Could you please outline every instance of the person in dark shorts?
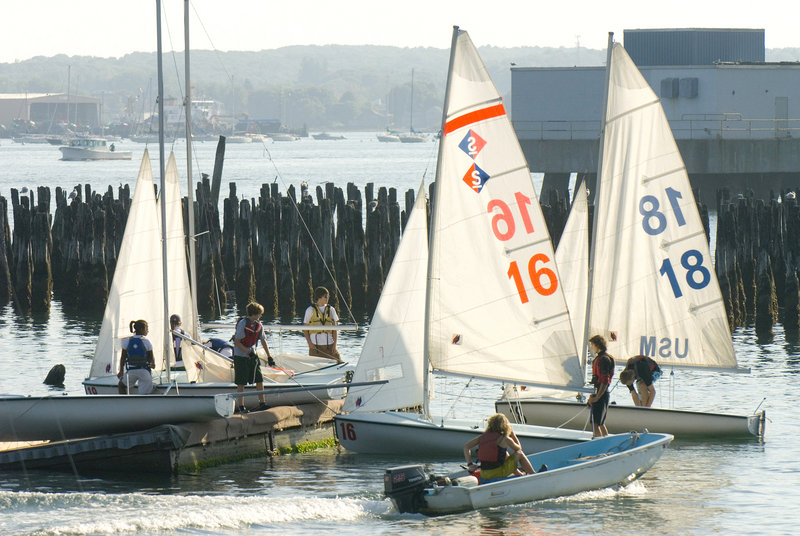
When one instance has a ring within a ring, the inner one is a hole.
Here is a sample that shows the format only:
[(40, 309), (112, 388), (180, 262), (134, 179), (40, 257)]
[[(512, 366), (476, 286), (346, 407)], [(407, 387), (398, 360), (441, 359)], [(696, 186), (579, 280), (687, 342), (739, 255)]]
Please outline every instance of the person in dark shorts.
[(661, 376), (661, 370), (656, 361), (647, 356), (642, 355), (638, 355), (628, 359), (625, 369), (620, 374), (619, 378), (621, 383), (627, 386), (631, 394), (633, 401), (636, 406), (650, 407), (653, 403), (656, 391), (653, 383)]
[[(271, 364), (272, 358), (266, 340), (265, 331), (260, 322), (260, 318), (264, 311), (263, 306), (255, 302), (250, 302), (246, 309), (247, 316), (242, 318), (237, 322), (235, 334), (233, 339), (234, 345), (233, 357), (234, 363), (234, 382), (236, 383), (238, 392), (243, 392), (246, 384), (255, 384), (258, 391), (263, 391), (263, 378), (260, 368), (259, 360), (256, 354), (256, 349), (259, 341), (262, 345)], [(255, 411), (269, 409), (263, 394), (259, 394), (258, 399), (260, 403)], [(238, 400), (237, 413), (247, 413), (243, 396)]]
[(595, 388), (595, 393), (588, 397), (587, 403), (590, 407), (593, 427), (593, 437), (600, 437), (607, 436), (608, 432), (604, 424), (609, 402), (609, 387), (613, 377), (615, 363), (613, 357), (608, 354), (606, 341), (601, 335), (595, 335), (589, 339), (590, 349), (596, 354), (592, 364), (592, 384)]

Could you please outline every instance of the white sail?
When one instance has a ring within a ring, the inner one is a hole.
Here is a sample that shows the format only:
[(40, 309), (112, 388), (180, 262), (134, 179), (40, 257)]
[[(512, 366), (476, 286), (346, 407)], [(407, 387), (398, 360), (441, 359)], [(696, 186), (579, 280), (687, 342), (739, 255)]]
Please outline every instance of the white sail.
[(579, 351), (582, 365), (581, 370), (585, 370), (586, 353), (582, 351), (585, 334), (586, 313), (588, 296), (589, 236), (588, 202), (585, 182), (576, 185), (572, 206), (558, 245), (556, 249), (556, 261), (563, 286), (565, 297), (570, 313), (575, 344)]
[(389, 380), (388, 384), (350, 388), (342, 410), (349, 412), (392, 410), (422, 405), (423, 399), (423, 341), (425, 306), (426, 278), (428, 255), (426, 196), (423, 185), (421, 186), (382, 290), (352, 381), (357, 382)]
[(459, 30), (452, 56), (435, 192), (428, 295), (429, 321), (428, 347), (430, 364), (435, 368), (451, 372), (552, 386), (582, 386), (583, 380), (562, 287), (555, 264), (553, 249), (525, 160), (500, 96), (467, 33)]
[(726, 368), (736, 366), (727, 319), (707, 242), (685, 168), (659, 100), (620, 44), (614, 44), (611, 57), (602, 168), (596, 203), (598, 214), (594, 235), (596, 240), (592, 286), (590, 332), (604, 335), (609, 342), (609, 352), (621, 360), (639, 354), (651, 355), (662, 365)]
[[(167, 207), (166, 213), (167, 229), (165, 236), (167, 243), (167, 270), (170, 314), (178, 314), (181, 318), (183, 326), (187, 327), (197, 325), (194, 313), (188, 270), (180, 180), (174, 153), (170, 153), (166, 167), (164, 196), (158, 200), (166, 199)], [(233, 381), (233, 373), (229, 363), (215, 355), (187, 341), (182, 341), (181, 350), (188, 381)], [(170, 362), (174, 364), (175, 356), (170, 354)]]
[(151, 328), (148, 337), (153, 345), (157, 371), (162, 369), (164, 361), (163, 348), (163, 284), (160, 275), (162, 270), (161, 231), (157, 214), (152, 172), (149, 154), (146, 149), (143, 156), (108, 298), (90, 372), (91, 377), (117, 374), (118, 370), (122, 339), (131, 336), (129, 325), (132, 320), (145, 319)]

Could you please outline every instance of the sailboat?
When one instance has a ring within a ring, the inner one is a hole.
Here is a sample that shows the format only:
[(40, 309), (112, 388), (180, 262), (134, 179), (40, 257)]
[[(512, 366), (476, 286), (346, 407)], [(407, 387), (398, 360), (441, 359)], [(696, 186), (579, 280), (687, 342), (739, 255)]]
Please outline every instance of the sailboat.
[[(414, 76), (414, 72), (412, 68), (411, 79), (410, 108), (410, 116), (409, 133), (402, 133), (397, 136), (399, 141), (402, 143), (420, 143), (428, 141), (428, 137), (421, 133), (414, 131), (413, 124)], [(379, 141), (394, 141), (387, 139), (381, 139), (379, 136)]]
[[(338, 439), (345, 448), (360, 452), (396, 453), (459, 454), (462, 445), (486, 429), (482, 418), (458, 419), (430, 414), (431, 378), (434, 372), (504, 381), (512, 380), (533, 386), (579, 390), (584, 385), (568, 311), (554, 259), (552, 246), (529, 172), (501, 98), (466, 31), (454, 31), (437, 169), (430, 238), (428, 245), (424, 188), (420, 189), (380, 298), (352, 381), (389, 380), (386, 385), (350, 388), (341, 414), (335, 417)], [(590, 440), (589, 432), (517, 424), (513, 429), (528, 453)]]
[[(601, 165), (597, 187), (587, 334), (601, 334), (609, 343), (608, 352), (621, 360), (637, 355), (652, 356), (663, 369), (688, 367), (708, 371), (739, 371), (728, 323), (705, 232), (695, 203), (688, 176), (659, 99), (621, 45), (610, 39), (607, 78), (607, 100), (601, 144)], [(732, 437), (762, 436), (765, 428), (765, 411), (743, 415), (611, 404), (605, 424), (611, 433), (635, 429), (671, 433), (680, 438), (690, 436)], [(496, 404), (497, 410), (520, 422), (579, 428), (588, 418), (587, 406), (575, 402), (546, 400), (519, 388), (510, 388)]]
[[(179, 180), (176, 162), (172, 152), (163, 173), (163, 190), (159, 200), (161, 219), (153, 191), (153, 178), (149, 155), (145, 150), (120, 250), (89, 377), (83, 383), (87, 394), (116, 394), (118, 388), (117, 371), (122, 339), (130, 335), (128, 325), (131, 320), (143, 318), (153, 327), (148, 336), (153, 344), (158, 380), (154, 385), (155, 393), (209, 395), (234, 391), (232, 360), (201, 344), (196, 335), (197, 317), (188, 272)], [(293, 368), (267, 368), (264, 375), (266, 403), (271, 406), (309, 403), (344, 397), (343, 383), (344, 373), (326, 362), (315, 361), (311, 358), (299, 360), (285, 357)], [(177, 313), (190, 330), (181, 345), (186, 377), (173, 377), (170, 360), (174, 361), (168, 317)], [(247, 404), (258, 404), (257, 395), (251, 394), (244, 399)], [(191, 163), (190, 146), (187, 142), (187, 162)], [(187, 112), (187, 140), (191, 140), (188, 124), (190, 117)], [(301, 373), (305, 374), (303, 383), (294, 378)], [(188, 19), (186, 19), (187, 51), (188, 57)], [(159, 79), (159, 94), (164, 93)], [(325, 372), (314, 373), (318, 368), (324, 368)], [(163, 272), (163, 278), (153, 276)]]

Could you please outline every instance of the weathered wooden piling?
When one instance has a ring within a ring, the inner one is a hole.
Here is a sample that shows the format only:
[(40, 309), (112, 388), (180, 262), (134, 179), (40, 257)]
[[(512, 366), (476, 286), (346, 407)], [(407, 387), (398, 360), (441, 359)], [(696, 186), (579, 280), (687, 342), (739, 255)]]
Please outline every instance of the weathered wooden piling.
[(790, 254), (787, 253), (785, 263), (786, 265), (785, 278), (783, 289), (783, 305), (780, 309), (780, 320), (784, 328), (787, 339), (796, 341), (800, 332), (800, 281), (797, 274), (797, 268), (792, 259)]
[(12, 276), (14, 295), (14, 302), (18, 311), (22, 313), (30, 313), (32, 304), (32, 262), (31, 239), (32, 229), (30, 213), (30, 207), (33, 200), (27, 196), (20, 196), (19, 191), (11, 189), (12, 207), (14, 217), (14, 228), (12, 238), (12, 255), (13, 263)]
[(758, 337), (770, 337), (773, 333), (773, 327), (778, 318), (778, 308), (774, 282), (770, 260), (769, 256), (766, 250), (762, 250), (759, 254), (757, 265), (757, 275), (756, 279), (757, 283), (755, 318), (755, 330)]
[(236, 267), (235, 288), (236, 302), (240, 311), (249, 303), (255, 300), (255, 272), (252, 257), (254, 239), (253, 234), (254, 225), (250, 202), (243, 199), (239, 204), (239, 213), (236, 221), (235, 238), (236, 245), (235, 252), (236, 256), (235, 263)]
[(11, 252), (11, 235), (7, 212), (7, 201), (5, 197), (0, 196), (0, 211), (3, 211), (0, 215), (0, 305), (4, 305), (11, 301), (13, 293), (13, 288), (11, 278), (9, 256)]
[(278, 313), (276, 266), (274, 253), (277, 236), (276, 232), (279, 213), (279, 206), (277, 185), (271, 184), (264, 184), (261, 188), (259, 197), (254, 216), (256, 224), (258, 239), (253, 251), (256, 270), (256, 299), (265, 309), (265, 316), (274, 318)]
[(197, 294), (196, 303), (199, 312), (210, 318), (217, 318), (227, 305), (227, 288), (222, 261), (221, 238), (221, 232), (219, 220), (218, 203), (214, 201), (208, 176), (204, 176), (196, 190), (196, 196), (195, 218), (197, 239), (196, 246)]
[(35, 313), (48, 312), (51, 304), (53, 286), (51, 260), (52, 243), (50, 205), (50, 192), (48, 188), (37, 187), (38, 203), (35, 210), (32, 206), (31, 223), (31, 260), (32, 264), (31, 283), (31, 310)]

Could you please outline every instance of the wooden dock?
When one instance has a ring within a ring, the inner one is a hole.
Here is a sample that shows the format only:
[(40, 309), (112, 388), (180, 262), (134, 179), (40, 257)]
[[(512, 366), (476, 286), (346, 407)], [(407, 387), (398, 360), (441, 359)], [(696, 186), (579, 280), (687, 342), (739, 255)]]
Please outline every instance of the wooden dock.
[(89, 473), (191, 473), (207, 467), (259, 456), (269, 456), (327, 445), (335, 443), (333, 417), (339, 411), (344, 401), (336, 400), (325, 403), (278, 407), (203, 423), (185, 423), (164, 425), (143, 431), (54, 442), (29, 442), (17, 445), (7, 444), (5, 450), (0, 450), (0, 469), (4, 471), (22, 471), (40, 469)]

